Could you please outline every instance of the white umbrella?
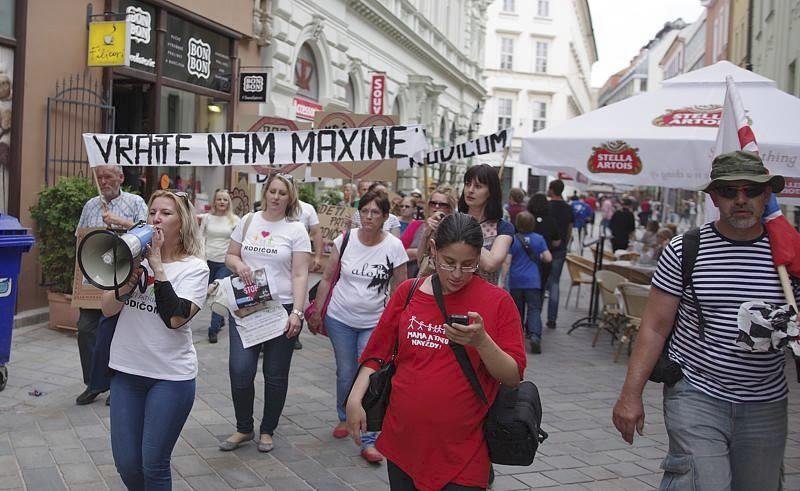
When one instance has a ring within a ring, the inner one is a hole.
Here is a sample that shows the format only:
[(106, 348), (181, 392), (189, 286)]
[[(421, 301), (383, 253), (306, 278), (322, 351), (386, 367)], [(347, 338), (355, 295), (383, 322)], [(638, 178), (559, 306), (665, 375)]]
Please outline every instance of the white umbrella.
[(614, 184), (624, 184), (696, 189), (708, 180), (726, 90), (725, 76), (732, 76), (739, 90), (766, 165), (771, 173), (800, 178), (800, 131), (796, 128), (800, 117), (800, 99), (777, 89), (774, 81), (745, 70), (724, 60), (713, 65), (664, 81), (661, 89), (641, 94), (593, 111), (523, 138), (520, 159), (522, 163), (537, 167), (571, 167), (587, 175), (590, 180)]

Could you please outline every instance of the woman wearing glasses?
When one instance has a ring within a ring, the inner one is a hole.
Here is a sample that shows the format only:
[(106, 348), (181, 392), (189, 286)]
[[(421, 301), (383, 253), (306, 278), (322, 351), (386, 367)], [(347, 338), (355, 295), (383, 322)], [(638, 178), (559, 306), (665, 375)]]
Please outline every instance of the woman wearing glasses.
[[(358, 444), (366, 427), (366, 416), (361, 403), (370, 376), (378, 367), (370, 358), (389, 360), (396, 346), (396, 372), (393, 378), (390, 400), (376, 448), (387, 458), (389, 483), (392, 490), (485, 489), (488, 484), (490, 462), (483, 432), (483, 422), (501, 384), (516, 388), (522, 377), (526, 362), (519, 316), (513, 301), (507, 292), (475, 275), (481, 259), (484, 239), (479, 222), (469, 215), (457, 213), (443, 218), (432, 240), (431, 248), (436, 268), (436, 275), (421, 280), (415, 292), (410, 292), (413, 282), (407, 281), (400, 285), (390, 300), (361, 358), (362, 366), (347, 401), (346, 411), (348, 428)], [(485, 404), (476, 396), (448, 343), (458, 343), (464, 346), (489, 403)], [(438, 277), (447, 315), (467, 315), (468, 325), (446, 323), (434, 297), (434, 277)]]
[(103, 292), (102, 309), (106, 318), (119, 314), (110, 352), (109, 368), (114, 371), (110, 386), (115, 401), (110, 410), (112, 451), (117, 471), (128, 489), (171, 489), (170, 455), (194, 402), (197, 359), (189, 320), (204, 306), (210, 270), (203, 259), (203, 247), (193, 208), (185, 194), (159, 190), (152, 195), (148, 205), (148, 223), (154, 227), (153, 239), (144, 259), (118, 293), (111, 291)]
[[(202, 217), (200, 229), (205, 239), (205, 248), (207, 264), (210, 270), (209, 281), (210, 282), (230, 276), (232, 272), (225, 266), (225, 258), (229, 245), (232, 232), (241, 219), (233, 213), (230, 194), (226, 189), (217, 189), (214, 194), (212, 211)], [(218, 343), (218, 334), (224, 323), (224, 317), (212, 311), (211, 322), (208, 332), (209, 343)]]
[(289, 314), (284, 330), (285, 334), (245, 349), (237, 329), (230, 329), (229, 369), (236, 420), (236, 432), (220, 444), (220, 450), (229, 451), (254, 438), (253, 406), (255, 394), (254, 383), (260, 352), (263, 352), (263, 370), (265, 385), (264, 405), (257, 448), (264, 453), (273, 449), (273, 435), (283, 409), (288, 388), (288, 376), (296, 339), (302, 327), (304, 302), (306, 297), (311, 248), (309, 236), (299, 218), (300, 210), (297, 192), (291, 180), (281, 174), (272, 174), (264, 185), (261, 200), (261, 211), (243, 219), (233, 232), (226, 258), (226, 265), (247, 284), (253, 284), (253, 271), (264, 267), (272, 299), (281, 303)]
[(502, 219), (503, 214), (502, 193), (497, 169), (487, 164), (481, 164), (469, 168), (464, 176), (464, 188), (458, 203), (458, 210), (463, 213), (467, 213), (479, 221), (483, 232), (484, 241), (480, 261), (479, 275), (491, 283), (498, 284), (501, 269), (509, 251), (515, 230), (512, 224)]
[(452, 189), (446, 185), (442, 185), (432, 192), (427, 203), (426, 214), (426, 220), (416, 220), (411, 223), (401, 239), (409, 257), (408, 272), (408, 277), (416, 277), (420, 272), (424, 275), (431, 273), (428, 263), (429, 252), (428, 245), (430, 238), (443, 218), (447, 215), (452, 214), (456, 206), (456, 201)]
[[(337, 237), (328, 263), (317, 291), (317, 298), (327, 298), (336, 269), (340, 265), (340, 276), (334, 287), (325, 318), (321, 320), (319, 312), (309, 318), (310, 329), (315, 333), (319, 332), (323, 321), (334, 350), (337, 368), (337, 408), (339, 423), (332, 432), (335, 438), (344, 438), (348, 436), (344, 403), (358, 367), (358, 358), (366, 345), (384, 309), (390, 293), (406, 278), (406, 263), (408, 259), (401, 241), (383, 229), (383, 225), (388, 216), (390, 204), (387, 194), (376, 191), (368, 191), (359, 200), (360, 227), (350, 231), (347, 243), (340, 257), (344, 236)], [(361, 441), (361, 456), (370, 463), (379, 463), (384, 459), (374, 446), (376, 433), (365, 433)]]

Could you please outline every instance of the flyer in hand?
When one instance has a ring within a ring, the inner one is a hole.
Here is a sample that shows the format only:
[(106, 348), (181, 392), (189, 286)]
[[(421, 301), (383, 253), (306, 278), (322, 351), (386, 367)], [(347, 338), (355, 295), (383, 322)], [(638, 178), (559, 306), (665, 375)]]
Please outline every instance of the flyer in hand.
[(243, 309), (270, 301), (272, 298), (267, 280), (267, 276), (265, 268), (253, 271), (254, 284), (247, 285), (237, 276), (231, 277), (231, 286), (233, 295), (233, 299), (237, 309)]

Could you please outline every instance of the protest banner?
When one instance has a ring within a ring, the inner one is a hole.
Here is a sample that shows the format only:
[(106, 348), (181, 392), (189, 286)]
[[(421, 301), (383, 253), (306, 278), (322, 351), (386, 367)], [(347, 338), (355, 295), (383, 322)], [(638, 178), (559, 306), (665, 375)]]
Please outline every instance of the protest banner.
[[(249, 182), (252, 184), (267, 182), (268, 176), (276, 170), (281, 173), (290, 175), (297, 180), (304, 180), (306, 164), (293, 164), (277, 165), (264, 165), (242, 166), (236, 170), (249, 173)], [(267, 116), (264, 116), (250, 124), (247, 131), (260, 133), (271, 132), (283, 132), (290, 131), (311, 130), (312, 126), (310, 122), (298, 122), (283, 118)]]
[(97, 230), (105, 230), (105, 227), (86, 227), (77, 230), (76, 241), (76, 259), (74, 269), (73, 289), (71, 301), (71, 307), (76, 308), (97, 309), (101, 309), (101, 298), (103, 291), (89, 283), (85, 278), (78, 264), (78, 259), (77, 248), (81, 243), (86, 235), (91, 232)]
[(319, 224), (322, 236), (323, 244), (323, 253), (326, 255), (330, 253), (332, 243), (334, 239), (340, 235), (342, 231), (350, 228), (352, 216), (355, 210), (350, 207), (325, 204), (320, 204), (317, 209), (317, 213), (319, 218)]
[[(369, 158), (360, 159), (340, 160), (330, 165), (322, 166), (312, 166), (311, 172), (313, 177), (339, 178), (352, 181), (357, 180), (379, 180), (389, 182), (395, 181), (397, 167), (396, 156), (385, 155), (377, 159)], [(370, 127), (392, 127), (397, 124), (395, 116), (389, 115), (365, 115), (339, 111), (316, 112), (314, 125), (317, 131), (327, 130), (332, 131), (357, 128), (362, 131)], [(420, 131), (413, 134), (421, 140), (425, 140), (424, 126), (420, 126)]]
[[(90, 166), (105, 165), (148, 166), (202, 166), (308, 164), (370, 161), (379, 163), (390, 159), (403, 158), (428, 149), (422, 125), (383, 126), (257, 133), (253, 132), (198, 133), (174, 134), (110, 134), (84, 133), (83, 137)], [(371, 116), (375, 118), (386, 118), (386, 116)]]
[(407, 169), (417, 166), (448, 163), (453, 161), (497, 152), (511, 147), (513, 135), (513, 128), (507, 128), (490, 135), (483, 136), (445, 148), (433, 150), (426, 153), (403, 159), (398, 159), (398, 170)]

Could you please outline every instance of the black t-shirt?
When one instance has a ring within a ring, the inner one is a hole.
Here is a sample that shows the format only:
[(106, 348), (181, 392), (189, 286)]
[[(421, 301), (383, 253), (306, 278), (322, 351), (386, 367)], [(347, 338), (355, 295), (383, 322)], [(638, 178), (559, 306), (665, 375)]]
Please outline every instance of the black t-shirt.
[(559, 235), (562, 240), (561, 245), (550, 250), (556, 252), (566, 250), (567, 244), (568, 231), (572, 228), (573, 219), (572, 210), (569, 204), (562, 200), (551, 200), (549, 203), (549, 208), (550, 216), (555, 223), (558, 229)]
[(635, 219), (633, 213), (629, 210), (623, 208), (618, 210), (613, 214), (609, 224), (609, 227), (614, 238), (619, 239), (627, 238), (635, 229)]
[(541, 217), (536, 217), (534, 232), (543, 236), (546, 242), (548, 249), (552, 251), (553, 247), (551, 243), (561, 239), (558, 229), (554, 220), (549, 216), (543, 216)]

